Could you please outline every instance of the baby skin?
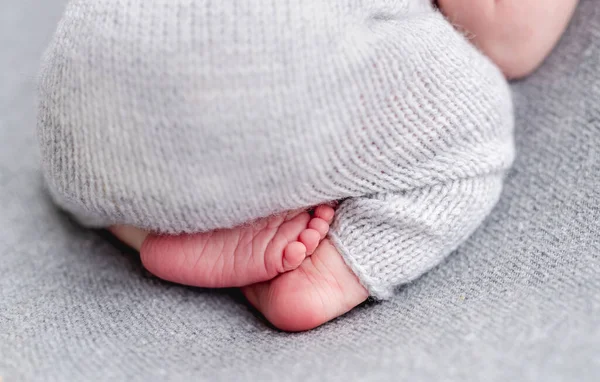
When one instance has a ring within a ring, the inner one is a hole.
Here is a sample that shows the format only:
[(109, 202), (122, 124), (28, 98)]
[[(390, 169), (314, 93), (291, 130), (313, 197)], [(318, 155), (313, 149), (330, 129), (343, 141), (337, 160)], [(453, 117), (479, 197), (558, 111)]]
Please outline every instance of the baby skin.
[(186, 285), (202, 287), (242, 287), (242, 291), (250, 303), (258, 309), (274, 326), (287, 331), (301, 331), (311, 329), (345, 313), (367, 299), (368, 293), (345, 263), (341, 255), (326, 237), (334, 215), (334, 207), (322, 205), (311, 211), (297, 211), (267, 218), (236, 228), (192, 235), (168, 236), (156, 236), (131, 227), (115, 226), (110, 229), (118, 238), (139, 251), (144, 266), (155, 275), (166, 280)]
[[(241, 287), (245, 296), (274, 326), (287, 331), (302, 331), (314, 328), (347, 312), (367, 299), (369, 294), (345, 262), (342, 256), (326, 236), (335, 214), (333, 207), (322, 205), (311, 211), (297, 211), (263, 219), (238, 228), (191, 235), (171, 236), (157, 236), (132, 227), (116, 226), (110, 229), (118, 238), (139, 251), (144, 266), (156, 276), (169, 281), (197, 287)], [(476, 46), (495, 62), (508, 78), (520, 78), (532, 73), (549, 53), (565, 29), (578, 0), (545, 1), (541, 0), (438, 0), (437, 5), (450, 21), (468, 35)]]

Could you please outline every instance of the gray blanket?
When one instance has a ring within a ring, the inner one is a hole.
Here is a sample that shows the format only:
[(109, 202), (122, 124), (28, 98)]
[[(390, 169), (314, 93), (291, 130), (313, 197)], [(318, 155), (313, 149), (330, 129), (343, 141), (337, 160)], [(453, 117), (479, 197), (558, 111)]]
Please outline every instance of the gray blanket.
[(6, 381), (53, 380), (272, 380), (276, 381), (355, 380), (471, 381), (541, 380), (596, 381), (600, 371), (600, 1), (583, 0), (572, 25), (551, 58), (533, 77), (513, 85), (517, 114), (517, 160), (497, 209), (475, 235), (445, 262), (425, 276), (398, 291), (390, 302), (367, 304), (313, 332), (290, 335), (273, 330), (233, 291), (208, 291), (172, 285), (147, 276), (136, 257), (102, 232), (81, 229), (53, 207), (43, 190), (35, 139), (35, 86), (40, 56), (62, 11), (64, 0), (3, 0), (0, 10), (0, 372)]

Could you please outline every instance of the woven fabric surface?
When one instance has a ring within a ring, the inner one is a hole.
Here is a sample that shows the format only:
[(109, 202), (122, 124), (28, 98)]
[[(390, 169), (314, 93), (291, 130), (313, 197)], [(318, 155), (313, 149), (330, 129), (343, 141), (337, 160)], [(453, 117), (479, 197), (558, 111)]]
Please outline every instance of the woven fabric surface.
[(499, 70), (472, 46), (427, 0), (356, 0), (347, 2), (282, 0), (268, 5), (259, 0), (223, 2), (177, 0), (165, 2), (99, 0), (94, 2), (75, 0), (70, 2), (42, 64), (40, 87), (39, 133), (46, 179), (56, 202), (91, 227), (127, 224), (163, 233), (198, 232), (234, 226), (274, 214), (343, 199), (331, 231), (333, 242), (373, 297), (389, 298), (395, 287), (416, 279), (456, 249), (488, 215), (500, 196), (504, 174), (514, 158), (512, 102), (507, 84)]
[(236, 380), (311, 381), (327, 380), (498, 381), (595, 381), (600, 371), (600, 230), (599, 157), (600, 137), (600, 3), (594, 0), (582, 0), (571, 26), (550, 59), (530, 78), (512, 85), (516, 114), (517, 159), (505, 183), (505, 190), (490, 218), (451, 257), (423, 277), (404, 287), (387, 302), (368, 304), (316, 330), (292, 336), (269, 328), (234, 292), (201, 290), (176, 286), (147, 277), (134, 254), (123, 249), (102, 232), (83, 229), (58, 212), (44, 191), (35, 133), (35, 86), (39, 63), (65, 5), (62, 1), (6, 0), (0, 13), (0, 240), (0, 375), (7, 381), (122, 380), (138, 381), (187, 380), (225, 381)]

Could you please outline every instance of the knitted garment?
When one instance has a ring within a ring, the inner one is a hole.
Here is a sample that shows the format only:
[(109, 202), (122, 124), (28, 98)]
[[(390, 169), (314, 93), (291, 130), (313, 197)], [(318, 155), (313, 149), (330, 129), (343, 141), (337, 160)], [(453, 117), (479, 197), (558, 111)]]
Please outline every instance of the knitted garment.
[(47, 184), (57, 203), (90, 227), (127, 224), (162, 233), (197, 232), (236, 226), (264, 216), (341, 199), (330, 236), (372, 297), (387, 299), (396, 286), (413, 280), (441, 261), (472, 233), (498, 201), (504, 173), (513, 161), (513, 119), (510, 93), (501, 72), (424, 0), (282, 1), (134, 0), (71, 1), (45, 58), (40, 85), (39, 132)]

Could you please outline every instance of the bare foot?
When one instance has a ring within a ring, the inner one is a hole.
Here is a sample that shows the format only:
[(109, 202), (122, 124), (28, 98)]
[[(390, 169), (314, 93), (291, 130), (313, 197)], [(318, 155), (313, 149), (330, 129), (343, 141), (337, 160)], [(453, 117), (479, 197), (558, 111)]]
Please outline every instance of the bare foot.
[(242, 288), (244, 294), (251, 304), (257, 308), (271, 323), (280, 329), (287, 331), (302, 331), (312, 329), (348, 312), (368, 298), (368, 292), (360, 283), (357, 277), (345, 263), (341, 255), (327, 238), (318, 247), (313, 255), (305, 259), (297, 269), (279, 276), (272, 280)]
[(192, 286), (217, 288), (222, 287), (238, 287), (272, 279), (281, 274), (296, 269), (306, 257), (311, 255), (326, 235), (335, 212), (332, 207), (323, 205), (317, 208), (313, 217), (306, 211), (289, 213), (259, 220), (253, 223), (237, 228), (190, 235), (168, 236), (151, 235), (131, 227), (112, 227), (111, 231), (124, 242), (139, 250), (144, 267), (156, 276), (169, 281)]

